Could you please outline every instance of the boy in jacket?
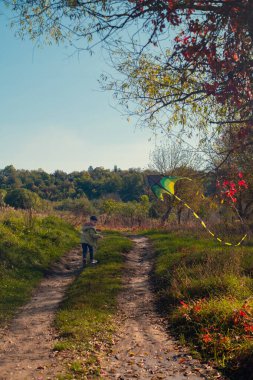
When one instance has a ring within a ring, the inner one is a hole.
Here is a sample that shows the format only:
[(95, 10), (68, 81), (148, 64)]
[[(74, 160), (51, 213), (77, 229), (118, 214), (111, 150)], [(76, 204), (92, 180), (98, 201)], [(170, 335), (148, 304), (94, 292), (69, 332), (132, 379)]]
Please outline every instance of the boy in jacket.
[(83, 255), (83, 267), (85, 266), (87, 262), (86, 258), (88, 250), (89, 250), (91, 264), (96, 264), (97, 262), (98, 261), (94, 259), (94, 252), (97, 246), (97, 241), (101, 238), (103, 237), (97, 232), (95, 227), (97, 223), (97, 217), (95, 216), (91, 216), (90, 218), (90, 222), (83, 225), (81, 235), (81, 240)]

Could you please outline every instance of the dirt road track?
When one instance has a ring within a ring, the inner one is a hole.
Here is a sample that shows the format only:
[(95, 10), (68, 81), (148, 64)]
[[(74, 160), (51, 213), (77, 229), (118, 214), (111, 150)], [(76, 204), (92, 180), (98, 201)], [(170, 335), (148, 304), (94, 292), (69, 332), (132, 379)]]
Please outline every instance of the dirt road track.
[(0, 380), (27, 380), (54, 379), (58, 369), (59, 365), (54, 357), (54, 353), (52, 349), (57, 340), (55, 335), (55, 331), (52, 326), (56, 310), (64, 295), (66, 288), (73, 280), (80, 270), (81, 260), (80, 248), (76, 248), (71, 251), (55, 264), (36, 290), (30, 302), (22, 308), (20, 312), (12, 322), (9, 328), (0, 332)]
[[(148, 380), (171, 379), (177, 380), (190, 379), (194, 380), (207, 379), (223, 379), (212, 368), (193, 359), (184, 348), (180, 347), (166, 332), (164, 322), (155, 311), (155, 297), (151, 289), (149, 277), (153, 261), (153, 254), (148, 240), (143, 237), (134, 237), (135, 247), (126, 257), (126, 266), (124, 276), (124, 288), (119, 297), (119, 313), (116, 321), (118, 328), (112, 352), (101, 354), (102, 373), (103, 379), (125, 380), (130, 379)], [(64, 372), (60, 356), (55, 357), (53, 347), (57, 340), (56, 332), (52, 326), (56, 311), (64, 295), (66, 288), (80, 271), (81, 257), (81, 251), (78, 247), (70, 252), (56, 264), (43, 280), (29, 303), (23, 307), (8, 329), (1, 331), (0, 352), (0, 380), (43, 380), (56, 379), (57, 374)]]
[(164, 323), (155, 311), (154, 295), (151, 290), (149, 276), (152, 267), (153, 257), (152, 250), (148, 241), (145, 237), (134, 237), (135, 247), (126, 257), (126, 268), (124, 278), (124, 289), (119, 298), (119, 310), (117, 324), (120, 327), (116, 337), (116, 342), (110, 355), (103, 358), (102, 363), (102, 368), (104, 379), (116, 379), (120, 380), (127, 379), (154, 380), (163, 379), (184, 380), (189, 378), (193, 380), (206, 379), (221, 379), (222, 377), (208, 365), (202, 364), (193, 358), (169, 336), (164, 327)]

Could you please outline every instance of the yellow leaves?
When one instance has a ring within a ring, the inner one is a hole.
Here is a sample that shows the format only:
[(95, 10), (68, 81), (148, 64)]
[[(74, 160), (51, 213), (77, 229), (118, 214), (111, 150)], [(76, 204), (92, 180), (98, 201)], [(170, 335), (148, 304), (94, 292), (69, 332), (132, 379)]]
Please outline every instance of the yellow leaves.
[(67, 5), (70, 7), (74, 7), (78, 6), (78, 1), (76, 0), (67, 0)]
[(60, 28), (59, 28), (55, 26), (50, 29), (50, 34), (52, 37), (53, 38), (57, 41), (59, 41), (61, 39), (62, 35)]
[(35, 14), (39, 14), (40, 13), (42, 9), (39, 7), (36, 7), (32, 8), (33, 13)]

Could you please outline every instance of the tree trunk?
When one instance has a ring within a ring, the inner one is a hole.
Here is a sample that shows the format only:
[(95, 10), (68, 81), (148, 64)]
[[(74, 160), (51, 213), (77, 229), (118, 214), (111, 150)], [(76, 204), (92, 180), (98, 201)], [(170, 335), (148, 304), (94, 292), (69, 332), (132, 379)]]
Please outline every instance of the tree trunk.
[(169, 206), (165, 213), (161, 218), (162, 224), (166, 224), (165, 223), (168, 219), (173, 207), (174, 206), (170, 205)]

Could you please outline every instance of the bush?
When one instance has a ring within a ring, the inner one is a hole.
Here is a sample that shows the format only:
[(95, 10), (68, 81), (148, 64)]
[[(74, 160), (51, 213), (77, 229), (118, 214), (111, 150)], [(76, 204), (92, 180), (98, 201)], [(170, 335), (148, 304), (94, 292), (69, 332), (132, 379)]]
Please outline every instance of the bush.
[(33, 217), (33, 223), (28, 227), (24, 217), (24, 212), (12, 210), (11, 215), (5, 217), (0, 223), (0, 325), (10, 319), (18, 307), (24, 303), (27, 299), (36, 285), (50, 265), (54, 261), (64, 254), (68, 250), (79, 242), (79, 234), (73, 227), (61, 219), (54, 217), (49, 217), (43, 218)]
[(0, 189), (0, 207), (6, 206), (5, 205), (5, 197), (7, 193), (7, 191), (3, 189)]
[(193, 347), (197, 347), (204, 358), (214, 360), (234, 378), (239, 379), (250, 378), (245, 375), (249, 369), (246, 365), (252, 357), (253, 343), (253, 286), (252, 269), (253, 265), (252, 252), (252, 241), (241, 247), (226, 247), (209, 240), (178, 231), (171, 233), (150, 232), (149, 235), (153, 241), (156, 253), (156, 260), (154, 272), (154, 277), (157, 289), (160, 306), (163, 312), (168, 315), (170, 324), (174, 327), (174, 332), (188, 342)]
[(5, 203), (8, 205), (18, 209), (18, 208), (23, 209), (38, 209), (41, 204), (41, 200), (39, 196), (37, 194), (26, 189), (16, 189), (8, 192), (5, 197)]
[(76, 199), (67, 199), (57, 203), (55, 207), (56, 210), (63, 211), (69, 211), (75, 214), (80, 215), (80, 214), (84, 215), (88, 215), (94, 213), (94, 208), (88, 198), (83, 196), (83, 197)]

